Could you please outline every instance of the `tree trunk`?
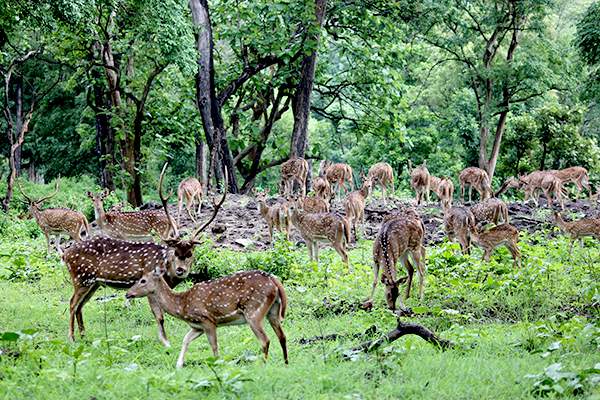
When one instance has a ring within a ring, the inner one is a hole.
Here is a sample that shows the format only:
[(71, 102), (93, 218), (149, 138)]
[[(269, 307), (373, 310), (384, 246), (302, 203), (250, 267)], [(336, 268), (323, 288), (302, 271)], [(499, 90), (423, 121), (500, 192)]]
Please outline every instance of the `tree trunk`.
[(311, 93), (313, 88), (320, 33), (326, 11), (327, 0), (315, 0), (315, 19), (313, 22), (318, 28), (315, 34), (311, 35), (307, 40), (315, 42), (315, 47), (311, 53), (303, 58), (301, 66), (301, 75), (292, 102), (292, 106), (294, 117), (294, 123), (291, 141), (291, 146), (290, 153), (291, 157), (304, 157), (308, 143), (308, 124), (310, 115)]
[(204, 142), (201, 138), (199, 134), (197, 134), (195, 140), (195, 170), (196, 176), (202, 184), (204, 189), (207, 187), (206, 176), (207, 168), (206, 164), (207, 158), (207, 154), (206, 147)]
[(112, 169), (114, 165), (114, 132), (110, 124), (110, 118), (107, 111), (110, 107), (110, 104), (105, 97), (104, 89), (100, 83), (100, 73), (97, 69), (93, 69), (92, 76), (94, 81), (93, 85), (96, 137), (96, 152), (99, 158), (100, 178), (101, 186), (110, 190), (115, 190), (115, 187)]
[[(16, 132), (20, 132), (22, 128), (23, 122), (23, 78), (17, 74), (15, 81), (15, 104), (16, 108), (15, 113), (15, 128)], [(21, 175), (22, 155), (22, 148), (20, 144), (15, 150), (14, 157), (14, 165), (15, 173), (17, 177)]]

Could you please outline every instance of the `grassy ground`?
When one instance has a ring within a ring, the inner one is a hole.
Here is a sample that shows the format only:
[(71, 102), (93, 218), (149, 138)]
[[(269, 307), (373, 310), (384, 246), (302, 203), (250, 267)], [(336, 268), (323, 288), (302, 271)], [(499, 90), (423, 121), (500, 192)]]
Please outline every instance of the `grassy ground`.
[[(215, 361), (203, 336), (191, 344), (183, 371), (173, 368), (187, 325), (168, 316), (165, 326), (173, 346), (167, 350), (157, 340), (156, 326), (144, 299), (134, 301), (129, 309), (124, 308), (123, 293), (102, 288), (83, 310), (88, 335), (74, 344), (67, 343), (68, 306), (71, 290), (67, 272), (56, 256), (45, 260), (45, 244), (31, 221), (11, 224), (11, 230), (4, 230), (0, 220), (0, 294), (0, 398), (54, 399), (195, 398), (384, 399), (388, 398), (479, 399), (535, 398), (547, 393), (552, 398), (599, 398), (600, 362), (600, 332), (599, 311), (600, 253), (598, 243), (591, 241), (568, 257), (566, 240), (561, 237), (548, 241), (542, 235), (521, 237), (525, 268), (515, 272), (507, 250), (498, 251), (490, 264), (479, 262), (480, 251), (471, 258), (459, 256), (455, 245), (444, 244), (428, 250), (428, 274), (424, 303), (412, 298), (406, 302), (417, 314), (409, 320), (420, 323), (458, 344), (453, 350), (441, 351), (415, 337), (406, 337), (367, 355), (351, 353), (349, 361), (342, 357), (352, 346), (386, 332), (395, 326), (395, 318), (384, 309), (382, 288), (378, 289), (374, 310), (369, 313), (355, 307), (368, 295), (371, 282), (370, 242), (363, 242), (350, 253), (355, 272), (349, 275), (335, 253), (324, 250), (320, 267), (306, 261), (305, 249), (281, 243), (272, 251), (245, 254), (213, 250), (208, 245), (198, 250), (196, 268), (206, 268), (214, 277), (244, 268), (263, 268), (282, 277), (291, 301), (284, 327), (289, 341), (290, 365), (285, 368), (275, 334), (267, 327), (271, 342), (271, 357), (266, 364), (261, 360), (258, 342), (247, 326), (222, 328), (218, 330), (221, 358)], [(303, 346), (298, 340), (333, 333), (348, 336)], [(369, 337), (351, 337), (375, 325), (379, 332)]]

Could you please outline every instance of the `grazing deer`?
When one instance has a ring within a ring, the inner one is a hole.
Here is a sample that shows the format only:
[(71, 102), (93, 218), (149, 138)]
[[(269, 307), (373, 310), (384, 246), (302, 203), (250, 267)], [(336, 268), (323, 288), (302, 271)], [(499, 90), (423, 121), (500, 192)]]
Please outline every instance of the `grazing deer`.
[(464, 201), (465, 190), (465, 186), (468, 186), (468, 194), (469, 202), (472, 202), (472, 189), (474, 188), (479, 194), (481, 201), (485, 200), (491, 196), (493, 192), (488, 174), (485, 170), (475, 167), (469, 167), (464, 169), (463, 169), (459, 175), (459, 179), (461, 191), (461, 201)]
[(354, 230), (354, 237), (357, 241), (357, 234), (358, 224), (361, 224), (363, 231), (363, 236), (365, 235), (364, 228), (364, 219), (365, 199), (371, 194), (372, 186), (372, 182), (370, 178), (364, 178), (364, 180), (361, 189), (350, 193), (346, 199), (344, 205), (346, 217), (350, 225)]
[(48, 208), (41, 211), (40, 207), (44, 202), (53, 197), (58, 193), (59, 185), (59, 180), (56, 180), (55, 189), (53, 193), (38, 199), (33, 199), (27, 195), (25, 193), (19, 182), (17, 182), (17, 186), (27, 205), (30, 213), (44, 234), (47, 242), (47, 253), (49, 254), (51, 250), (51, 235), (55, 235), (55, 245), (58, 252), (62, 255), (62, 250), (60, 247), (60, 235), (65, 232), (73, 241), (82, 241), (81, 235), (83, 231), (88, 238), (90, 231), (88, 222), (86, 218), (82, 213), (66, 208)]
[(554, 218), (557, 225), (562, 231), (570, 236), (570, 244), (569, 255), (571, 254), (575, 240), (579, 240), (581, 247), (583, 244), (583, 237), (590, 236), (600, 240), (600, 218), (585, 218), (575, 221), (565, 221), (559, 212), (554, 212)]
[[(188, 214), (194, 223), (196, 222), (196, 218), (200, 215), (202, 203), (203, 187), (200, 181), (194, 177), (188, 177), (180, 182), (177, 193), (178, 195), (178, 213), (177, 222), (179, 225), (184, 201)], [(193, 208), (196, 201), (198, 202), (198, 209), (192, 213)]]
[[(518, 178), (510, 177), (506, 180), (498, 191), (495, 196), (499, 196), (510, 188), (523, 189), (525, 194), (524, 201), (526, 202), (531, 198), (536, 206), (536, 208), (539, 204), (539, 192), (544, 191), (548, 200), (549, 204), (551, 204), (550, 194), (556, 196), (560, 195), (560, 201), (562, 204), (562, 181), (555, 176), (555, 171), (534, 171), (526, 175), (523, 175)], [(557, 192), (556, 192), (559, 188), (561, 189)]]
[(475, 227), (475, 218), (472, 212), (468, 208), (459, 206), (454, 206), (445, 212), (444, 221), (445, 230), (449, 240), (453, 241), (456, 237), (460, 243), (462, 254), (470, 254), (471, 234)]
[(477, 225), (488, 222), (492, 222), (497, 225), (500, 220), (504, 223), (509, 223), (508, 208), (506, 204), (501, 200), (497, 198), (491, 198), (470, 207), (470, 208), (475, 218), (475, 222)]
[(415, 190), (416, 196), (417, 205), (420, 205), (425, 196), (427, 202), (431, 201), (430, 200), (430, 191), (431, 175), (430, 175), (426, 165), (426, 161), (423, 162), (423, 164), (413, 169), (412, 164), (410, 160), (408, 160), (408, 164), (410, 176), (411, 187)]
[(510, 251), (514, 261), (514, 266), (520, 268), (521, 264), (521, 255), (518, 246), (519, 232), (517, 228), (512, 225), (507, 223), (498, 225), (484, 231), (476, 225), (472, 232), (472, 240), (474, 244), (480, 247), (484, 250), (483, 259), (485, 261), (489, 261), (491, 255), (495, 248), (501, 245), (505, 245)]
[(329, 212), (330, 208), (330, 204), (325, 200), (320, 197), (317, 196), (313, 197), (305, 197), (300, 200), (301, 201), (303, 210), (308, 213), (320, 213)]
[(306, 182), (309, 168), (308, 163), (304, 158), (293, 157), (281, 165), (281, 182), (282, 194), (285, 196), (291, 196), (293, 191), (294, 183), (298, 182), (300, 186), (303, 198), (306, 194)]
[(436, 185), (436, 186), (433, 190), (439, 198), (442, 210), (446, 210), (450, 208), (452, 204), (453, 195), (454, 191), (454, 187), (453, 183), (450, 178), (444, 177), (438, 180), (440, 181)]
[(123, 211), (117, 211), (105, 212), (103, 201), (111, 193), (106, 189), (101, 192), (95, 194), (89, 191), (85, 194), (92, 200), (94, 206), (96, 222), (101, 231), (110, 237), (117, 239), (127, 239), (149, 237), (155, 231), (162, 240), (179, 236), (178, 230), (173, 220), (169, 220), (170, 216), (169, 217), (161, 210)]
[[(76, 318), (81, 336), (85, 332), (82, 313), (83, 306), (93, 295), (96, 290), (102, 285), (120, 289), (130, 288), (147, 272), (152, 271), (157, 267), (167, 271), (165, 277), (171, 287), (175, 286), (188, 276), (193, 259), (194, 247), (202, 242), (197, 238), (214, 220), (226, 197), (225, 189), (222, 198), (217, 204), (213, 199), (213, 213), (210, 219), (195, 231), (190, 239), (165, 239), (161, 245), (151, 242), (130, 242), (116, 239), (99, 237), (76, 243), (64, 251), (63, 258), (70, 274), (74, 290), (70, 303), (69, 339), (73, 342), (75, 330), (74, 325)], [(157, 321), (159, 338), (166, 347), (170, 346), (164, 330), (163, 311), (159, 304), (149, 299), (150, 307)], [(173, 221), (168, 212), (167, 201), (162, 192), (163, 177), (166, 167), (165, 163), (159, 182), (159, 194), (167, 220)], [(227, 177), (225, 177), (225, 188), (227, 188)]]
[(263, 325), (265, 316), (278, 337), (282, 350), (285, 364), (288, 364), (286, 338), (281, 323), (285, 315), (287, 304), (287, 297), (283, 286), (277, 278), (265, 272), (256, 270), (240, 272), (214, 280), (195, 284), (191, 289), (181, 293), (173, 292), (163, 277), (163, 269), (147, 272), (126, 294), (127, 298), (147, 296), (149, 300), (171, 315), (188, 323), (191, 329), (184, 338), (181, 350), (176, 364), (176, 368), (182, 368), (189, 344), (203, 333), (205, 333), (215, 357), (218, 357), (217, 327), (231, 325), (248, 324), (260, 342), (265, 360), (267, 360), (270, 342)]
[[(385, 293), (388, 306), (391, 310), (396, 311), (396, 301), (399, 297), (398, 285), (406, 280), (407, 284), (404, 298), (409, 298), (415, 266), (419, 277), (419, 297), (422, 301), (425, 279), (425, 249), (423, 242), (425, 230), (422, 220), (411, 211), (396, 213), (394, 217), (383, 223), (373, 245), (374, 271), (374, 278), (370, 297), (362, 306), (366, 308), (371, 308), (380, 270), (382, 271), (381, 281), (386, 287)], [(399, 259), (409, 275), (405, 278), (397, 279), (397, 263)], [(403, 312), (406, 308), (400, 298), (400, 308)]]
[(367, 176), (372, 182), (373, 186), (380, 185), (382, 192), (382, 198), (385, 204), (387, 204), (386, 197), (386, 189), (388, 185), (391, 185), (392, 192), (394, 192), (394, 181), (393, 170), (390, 164), (384, 162), (380, 162), (375, 164), (370, 168)]
[(285, 234), (286, 240), (289, 241), (290, 221), (288, 209), (286, 204), (276, 204), (269, 206), (266, 201), (266, 197), (268, 194), (268, 189), (263, 192), (254, 191), (259, 208), (259, 212), (267, 224), (269, 231), (269, 238), (270, 242), (273, 242), (273, 232), (274, 228), (279, 231)]
[[(332, 164), (330, 161), (322, 160), (320, 166), (320, 175), (325, 176), (331, 186), (336, 185), (338, 197), (341, 197), (341, 192), (343, 188), (344, 194), (345, 194), (354, 189), (352, 168), (348, 164), (342, 163), (336, 163)], [(350, 189), (346, 189), (346, 183), (348, 183)]]
[(312, 186), (316, 196), (321, 198), (328, 203), (330, 203), (334, 196), (332, 191), (331, 186), (326, 178), (322, 176), (317, 176), (313, 181)]
[(587, 169), (579, 166), (575, 166), (555, 171), (556, 176), (561, 179), (563, 185), (570, 183), (575, 183), (577, 190), (576, 199), (578, 198), (584, 187), (588, 190), (590, 201), (592, 198), (592, 190), (589, 181), (589, 177)]
[(290, 210), (291, 220), (294, 225), (299, 231), (307, 246), (310, 260), (315, 260), (318, 264), (318, 246), (319, 242), (329, 243), (341, 257), (343, 262), (349, 266), (347, 250), (347, 246), (350, 241), (350, 227), (347, 219), (340, 215), (332, 212), (326, 213), (307, 213), (302, 208), (302, 203), (298, 201), (292, 201), (290, 204)]

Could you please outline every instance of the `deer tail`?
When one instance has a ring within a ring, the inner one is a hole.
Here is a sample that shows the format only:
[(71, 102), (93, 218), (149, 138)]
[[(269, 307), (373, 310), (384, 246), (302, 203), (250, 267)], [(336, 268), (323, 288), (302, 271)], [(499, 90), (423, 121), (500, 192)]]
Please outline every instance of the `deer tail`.
[(86, 239), (89, 239), (91, 234), (90, 229), (89, 223), (86, 217), (84, 215), (83, 217), (83, 223), (86, 236)]
[(287, 296), (284, 288), (280, 281), (274, 276), (270, 277), (275, 285), (276, 285), (280, 302), (279, 315), (279, 319), (282, 320), (284, 319), (287, 307), (288, 299), (287, 301)]

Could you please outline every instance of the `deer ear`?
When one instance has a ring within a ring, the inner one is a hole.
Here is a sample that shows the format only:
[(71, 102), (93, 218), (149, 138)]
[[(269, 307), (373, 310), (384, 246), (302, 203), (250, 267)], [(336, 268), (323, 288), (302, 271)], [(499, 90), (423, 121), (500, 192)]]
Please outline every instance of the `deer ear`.
[(162, 276), (164, 274), (165, 270), (164, 268), (158, 266), (154, 269), (153, 274), (155, 276)]
[(93, 194), (91, 191), (87, 191), (86, 194), (87, 197), (92, 198), (93, 198), (94, 195)]

